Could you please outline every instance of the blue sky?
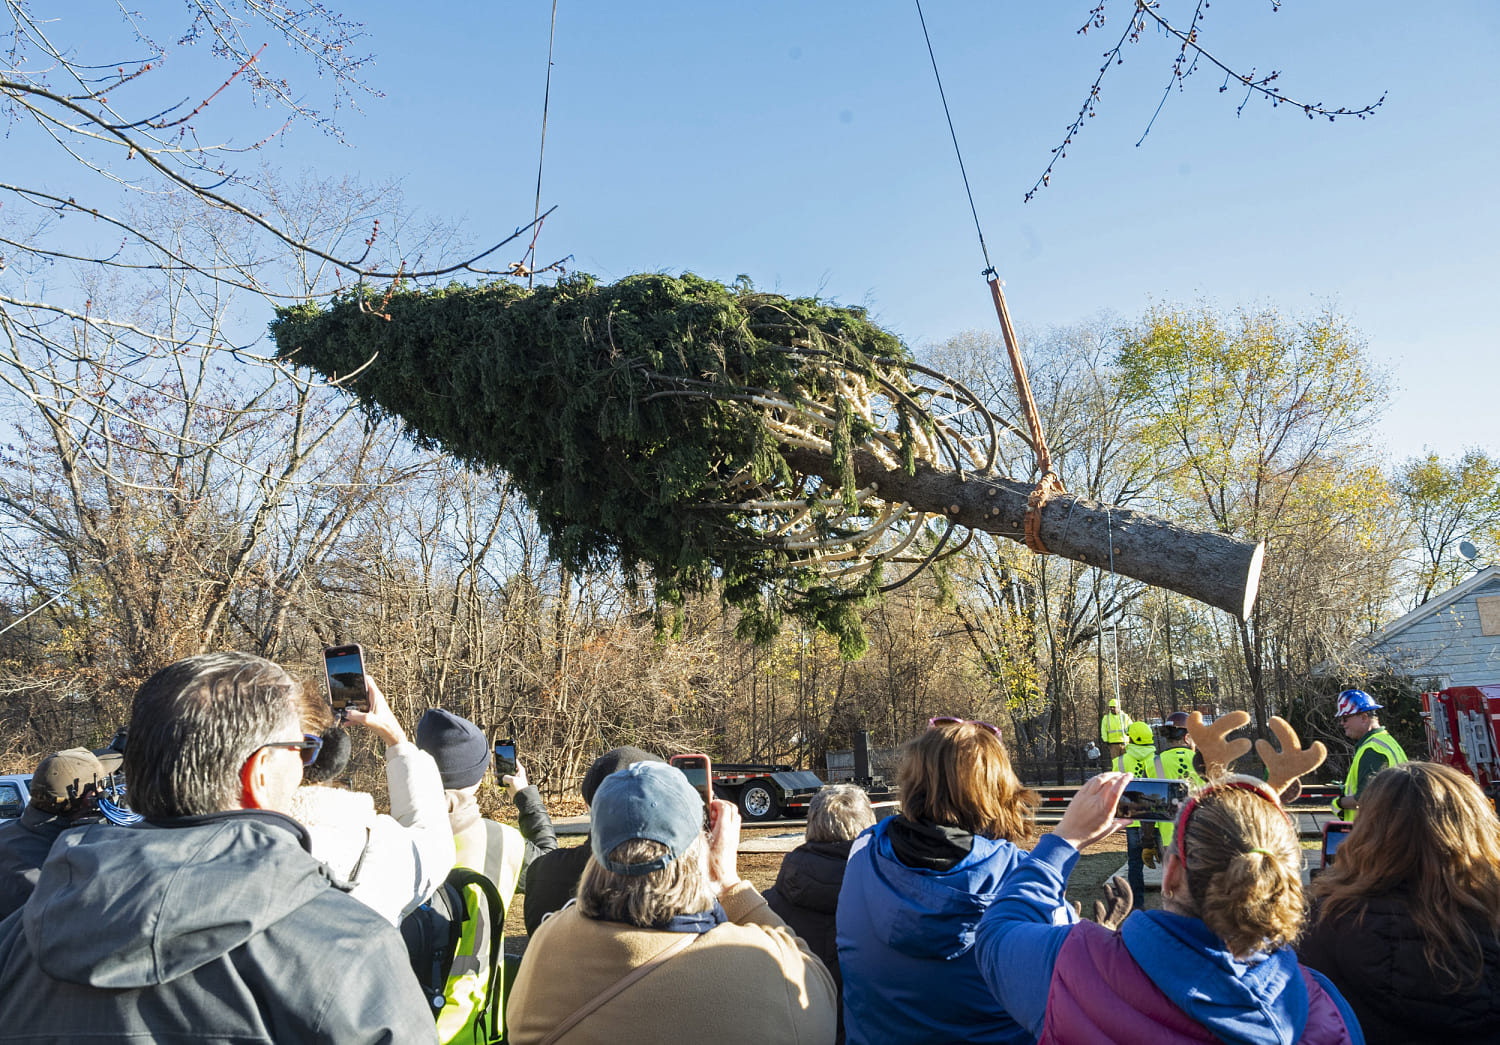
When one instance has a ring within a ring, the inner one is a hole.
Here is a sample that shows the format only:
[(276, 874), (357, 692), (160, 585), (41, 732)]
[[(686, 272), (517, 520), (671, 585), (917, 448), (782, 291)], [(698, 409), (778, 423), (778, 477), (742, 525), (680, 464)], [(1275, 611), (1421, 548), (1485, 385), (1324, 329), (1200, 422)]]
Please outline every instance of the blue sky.
[[(1254, 99), (1236, 116), (1241, 92), (1217, 90), (1224, 77), (1203, 69), (1170, 95), (1145, 142), (1136, 144), (1163, 94), (1175, 48), (1151, 29), (1106, 76), (1101, 106), (1035, 201), (1021, 202), (1079, 107), (1130, 6), (1110, 0), (1106, 27), (1078, 36), (1093, 0), (927, 1), (926, 15), (991, 253), (1022, 327), (1072, 323), (1105, 312), (1131, 319), (1153, 302), (1272, 306), (1294, 314), (1331, 307), (1351, 318), (1394, 384), (1381, 433), (1393, 456), (1479, 445), (1498, 452), (1485, 393), (1500, 373), (1494, 309), (1497, 277), (1500, 5), (1488, 0), (1415, 5), (1379, 0), (1241, 0), (1209, 7), (1202, 42), (1237, 68), (1281, 71), (1280, 86), (1294, 98), (1355, 107), (1388, 95), (1373, 118), (1327, 123)], [(867, 305), (877, 319), (916, 346), (971, 328), (995, 330), (982, 261), (913, 3), (888, 0), (742, 4), (560, 0), (542, 202), (559, 206), (537, 249), (544, 261), (571, 253), (575, 266), (609, 280), (642, 270), (690, 271), (725, 280), (746, 273), (761, 287)], [(265, 150), (270, 163), (402, 180), (409, 203), (461, 223), (472, 242), (494, 240), (532, 217), (550, 1), (488, 3), (367, 1), (345, 8), (366, 25), (371, 85), (384, 92), (343, 117), (346, 144), (296, 128)], [(247, 111), (239, 140), (254, 139), (279, 120)], [(1162, 0), (1167, 16), (1186, 25), (1191, 3)]]

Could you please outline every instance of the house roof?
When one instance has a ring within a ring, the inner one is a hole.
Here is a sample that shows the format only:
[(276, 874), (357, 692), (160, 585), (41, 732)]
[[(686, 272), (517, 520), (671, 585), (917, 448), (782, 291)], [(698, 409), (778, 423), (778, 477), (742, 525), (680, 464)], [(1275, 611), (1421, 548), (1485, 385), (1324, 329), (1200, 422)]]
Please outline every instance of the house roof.
[(1413, 626), (1453, 605), (1487, 584), (1500, 578), (1500, 566), (1489, 566), (1452, 588), (1431, 598), (1425, 603), (1362, 640), (1360, 646), (1366, 649), (1379, 647)]

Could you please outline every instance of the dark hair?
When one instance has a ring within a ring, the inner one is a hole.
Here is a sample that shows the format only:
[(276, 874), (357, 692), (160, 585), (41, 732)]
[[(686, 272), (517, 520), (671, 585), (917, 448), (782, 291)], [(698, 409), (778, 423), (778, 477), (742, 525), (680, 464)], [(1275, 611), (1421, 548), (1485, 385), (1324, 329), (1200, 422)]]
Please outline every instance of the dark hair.
[(151, 818), (201, 815), (239, 807), (240, 769), (256, 748), (298, 725), (297, 698), (301, 687), (275, 663), (243, 652), (218, 652), (186, 658), (157, 671), (138, 689), (133, 702), (124, 764), (133, 810)]
[(1314, 882), (1313, 893), (1323, 899), (1318, 920), (1347, 918), (1359, 924), (1372, 898), (1393, 895), (1404, 899), (1406, 910), (1421, 937), (1426, 961), (1455, 990), (1475, 985), (1483, 976), (1484, 942), (1500, 939), (1500, 823), (1482, 790), (1473, 780), (1444, 764), (1416, 761), (1385, 768), (1374, 776), (1360, 796), (1360, 811), (1335, 863)]

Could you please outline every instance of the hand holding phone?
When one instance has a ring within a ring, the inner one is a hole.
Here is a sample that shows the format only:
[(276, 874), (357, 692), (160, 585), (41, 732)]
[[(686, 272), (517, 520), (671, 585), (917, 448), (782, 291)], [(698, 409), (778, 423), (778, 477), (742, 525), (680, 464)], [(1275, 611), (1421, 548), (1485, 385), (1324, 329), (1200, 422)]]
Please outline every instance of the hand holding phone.
[(361, 711), (353, 707), (347, 707), (342, 714), (346, 722), (364, 726), (379, 736), (388, 748), (408, 740), (403, 726), (391, 710), (383, 693), (373, 678), (367, 675), (365, 681), (370, 710)]
[(1108, 772), (1099, 774), (1087, 780), (1073, 797), (1053, 833), (1057, 837), (1080, 850), (1112, 833), (1126, 823), (1116, 817), (1117, 805), (1123, 791), (1132, 781), (1130, 773)]

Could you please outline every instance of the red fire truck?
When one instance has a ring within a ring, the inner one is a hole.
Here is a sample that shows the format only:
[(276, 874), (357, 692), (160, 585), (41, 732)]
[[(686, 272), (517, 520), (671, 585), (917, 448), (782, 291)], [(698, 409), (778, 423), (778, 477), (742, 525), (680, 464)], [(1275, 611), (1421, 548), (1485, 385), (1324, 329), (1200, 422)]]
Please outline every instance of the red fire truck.
[(1497, 725), (1500, 721), (1500, 685), (1460, 686), (1422, 694), (1423, 717), (1431, 759), (1451, 766), (1475, 779), (1493, 801), (1500, 793), (1500, 744), (1497, 740)]

